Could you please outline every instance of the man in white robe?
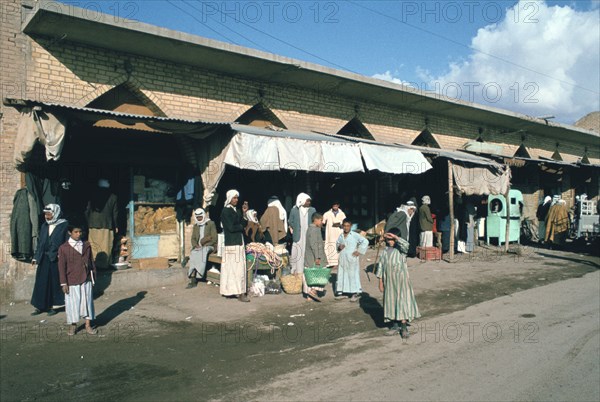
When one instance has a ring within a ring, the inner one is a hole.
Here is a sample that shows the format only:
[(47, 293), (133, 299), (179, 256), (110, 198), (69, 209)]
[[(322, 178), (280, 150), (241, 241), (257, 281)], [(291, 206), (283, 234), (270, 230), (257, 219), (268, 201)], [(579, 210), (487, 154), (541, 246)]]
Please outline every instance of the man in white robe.
[(338, 263), (339, 255), (336, 244), (339, 237), (343, 233), (342, 224), (346, 217), (345, 213), (340, 208), (340, 203), (336, 201), (332, 204), (332, 208), (323, 215), (323, 221), (326, 229), (325, 236), (325, 252), (327, 256), (328, 266), (337, 267)]

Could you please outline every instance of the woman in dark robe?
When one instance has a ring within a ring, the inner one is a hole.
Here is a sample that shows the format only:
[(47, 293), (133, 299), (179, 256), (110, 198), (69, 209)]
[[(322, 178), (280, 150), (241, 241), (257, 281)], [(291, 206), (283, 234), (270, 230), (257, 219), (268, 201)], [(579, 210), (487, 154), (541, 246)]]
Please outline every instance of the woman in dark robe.
[(68, 239), (67, 222), (65, 219), (60, 219), (61, 209), (59, 205), (55, 204), (48, 204), (44, 209), (44, 213), (45, 221), (41, 227), (37, 247), (32, 264), (37, 265), (36, 276), (31, 302), (35, 309), (32, 315), (37, 315), (43, 312), (47, 312), (49, 316), (57, 313), (55, 309), (64, 306), (65, 301), (63, 292), (60, 283), (58, 269), (58, 248)]

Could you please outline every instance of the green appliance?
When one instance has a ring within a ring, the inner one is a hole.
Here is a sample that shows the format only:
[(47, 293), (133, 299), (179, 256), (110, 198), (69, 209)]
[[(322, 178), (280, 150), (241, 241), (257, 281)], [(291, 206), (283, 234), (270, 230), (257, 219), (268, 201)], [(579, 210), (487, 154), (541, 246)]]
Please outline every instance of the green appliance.
[[(504, 244), (506, 237), (506, 199), (504, 195), (488, 195), (488, 215), (486, 219), (486, 243), (490, 245), (490, 238), (498, 238), (498, 245)], [(520, 242), (521, 210), (523, 203), (523, 195), (519, 190), (511, 189), (509, 193), (510, 211), (509, 242)]]

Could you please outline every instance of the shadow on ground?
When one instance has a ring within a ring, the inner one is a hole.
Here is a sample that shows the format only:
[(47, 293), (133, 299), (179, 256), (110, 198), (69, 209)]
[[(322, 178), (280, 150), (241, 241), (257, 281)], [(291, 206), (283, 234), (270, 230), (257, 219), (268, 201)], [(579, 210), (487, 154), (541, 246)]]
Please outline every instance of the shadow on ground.
[(359, 300), (359, 304), (361, 308), (364, 312), (370, 316), (377, 328), (383, 328), (386, 326), (384, 322), (384, 314), (383, 307), (378, 300), (370, 295), (369, 293), (363, 292)]
[(596, 263), (596, 262), (585, 259), (572, 257), (563, 255), (547, 253), (538, 251), (537, 254), (544, 257), (548, 258), (561, 260), (576, 263), (590, 266), (600, 270), (600, 264)]
[(106, 309), (100, 314), (96, 317), (95, 324), (100, 327), (106, 325), (121, 314), (130, 309), (136, 305), (144, 299), (148, 291), (140, 291), (134, 296), (128, 298), (122, 299), (115, 303), (110, 306)]

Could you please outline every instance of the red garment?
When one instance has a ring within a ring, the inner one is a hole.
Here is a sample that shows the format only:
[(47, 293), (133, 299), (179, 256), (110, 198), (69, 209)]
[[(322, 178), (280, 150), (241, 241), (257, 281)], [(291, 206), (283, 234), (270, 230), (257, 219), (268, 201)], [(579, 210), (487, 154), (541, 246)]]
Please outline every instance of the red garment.
[(96, 268), (93, 261), (91, 247), (90, 243), (86, 241), (87, 242), (83, 242), (82, 255), (77, 251), (67, 242), (63, 243), (58, 250), (58, 266), (60, 283), (72, 286), (82, 284), (91, 279), (92, 272), (96, 279)]
[(432, 231), (433, 233), (437, 233), (437, 222), (436, 215), (432, 213), (431, 215), (433, 219), (433, 227)]

